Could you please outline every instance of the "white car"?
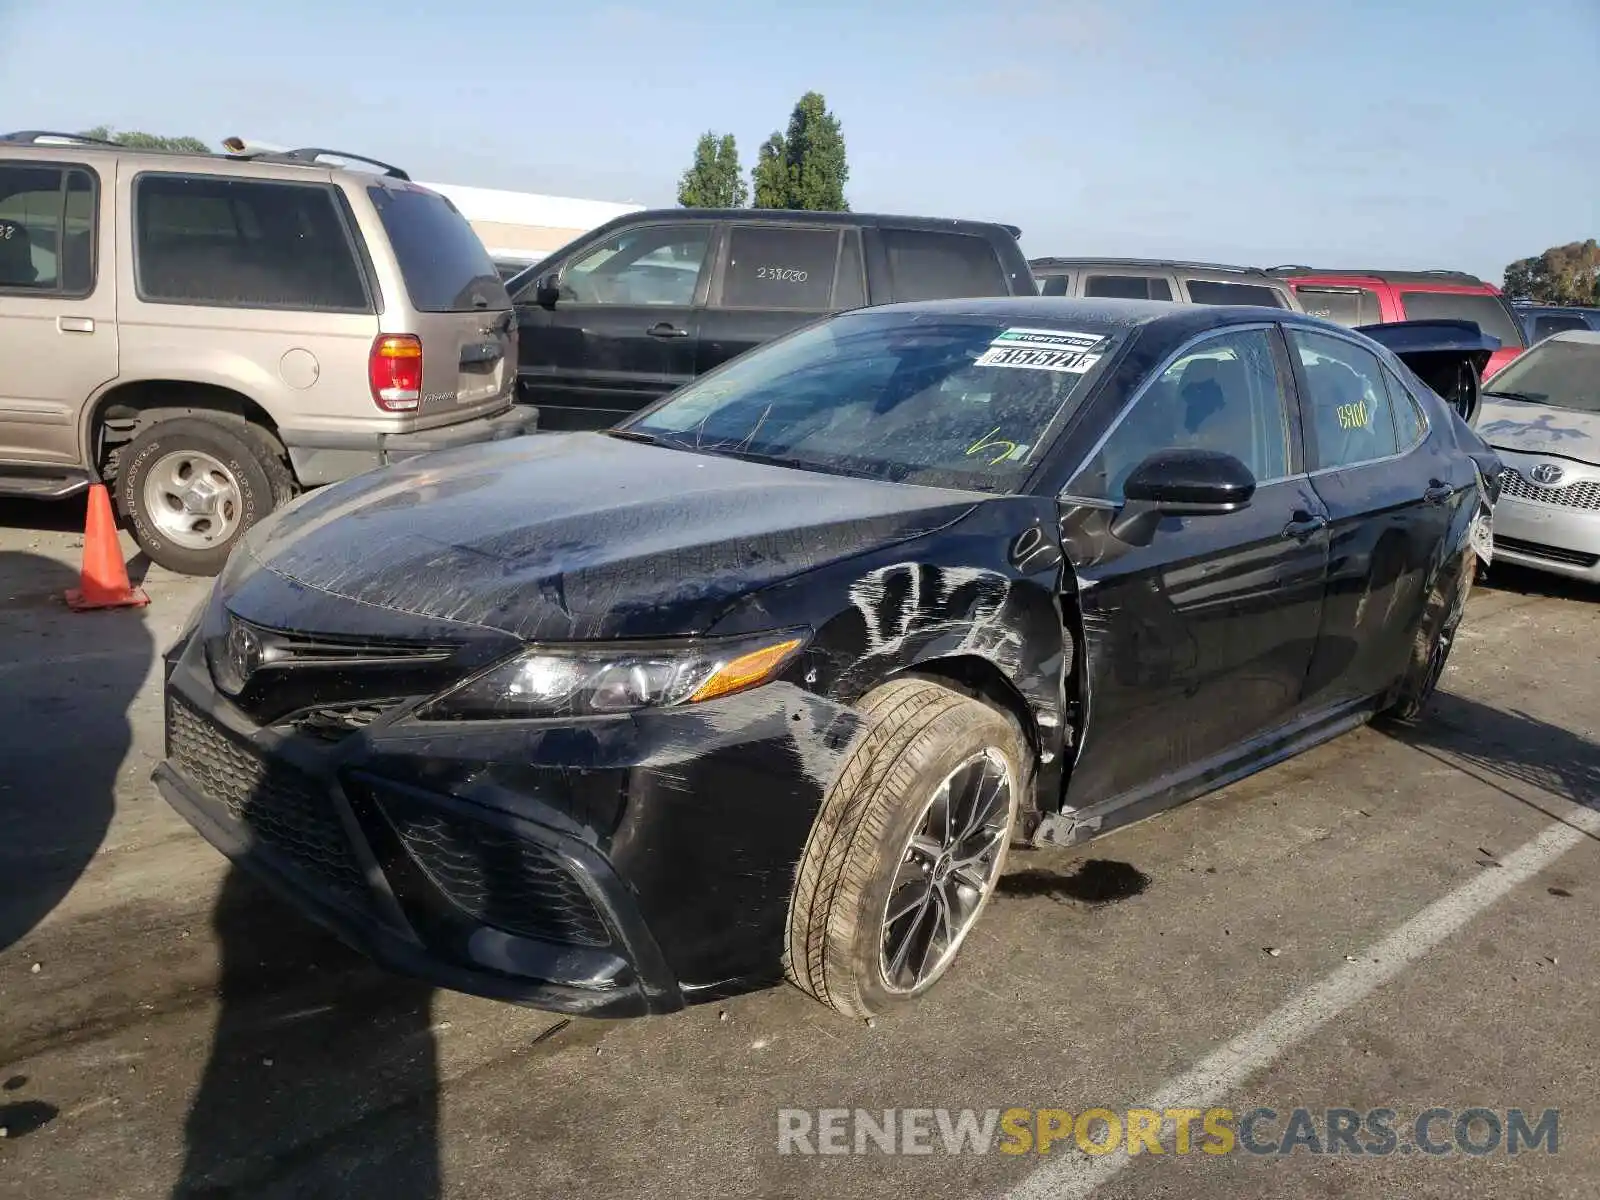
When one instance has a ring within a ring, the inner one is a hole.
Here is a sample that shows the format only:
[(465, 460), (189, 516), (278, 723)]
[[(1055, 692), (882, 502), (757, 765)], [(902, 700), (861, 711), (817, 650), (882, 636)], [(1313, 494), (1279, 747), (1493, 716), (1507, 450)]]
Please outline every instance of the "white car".
[(1485, 390), (1477, 429), (1503, 459), (1502, 492), (1494, 513), (1494, 558), (1600, 584), (1600, 332), (1574, 331), (1553, 335), (1531, 348), (1492, 378)]

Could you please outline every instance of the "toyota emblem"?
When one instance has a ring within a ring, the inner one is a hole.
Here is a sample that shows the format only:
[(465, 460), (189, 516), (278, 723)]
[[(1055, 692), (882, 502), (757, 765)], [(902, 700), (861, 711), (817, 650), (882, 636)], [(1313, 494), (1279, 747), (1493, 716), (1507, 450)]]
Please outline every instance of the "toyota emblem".
[(1557, 464), (1549, 463), (1542, 463), (1533, 467), (1530, 473), (1530, 478), (1533, 482), (1546, 487), (1553, 487), (1560, 482), (1564, 474), (1563, 468)]
[(250, 627), (236, 620), (231, 624), (226, 641), (226, 653), (232, 678), (229, 682), (236, 682), (241, 691), (251, 676), (260, 665), (262, 657), (262, 645), (259, 637)]

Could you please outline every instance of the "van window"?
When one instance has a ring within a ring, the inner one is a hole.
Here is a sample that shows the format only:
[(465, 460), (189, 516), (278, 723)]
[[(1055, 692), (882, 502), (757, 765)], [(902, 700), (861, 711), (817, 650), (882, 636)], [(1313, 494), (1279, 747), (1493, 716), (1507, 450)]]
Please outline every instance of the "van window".
[(894, 301), (907, 301), (1008, 295), (1007, 282), (994, 249), (986, 239), (972, 235), (908, 229), (882, 228), (880, 234), (889, 262)]
[(1215, 305), (1242, 305), (1287, 308), (1281, 295), (1276, 289), (1267, 286), (1243, 284), (1230, 282), (1191, 279), (1185, 282), (1191, 301), (1202, 304)]
[(1536, 316), (1534, 322), (1533, 340), (1536, 342), (1557, 333), (1572, 331), (1584, 331), (1590, 327), (1582, 317), (1567, 315), (1544, 314)]
[(1498, 338), (1503, 346), (1518, 348), (1525, 346), (1523, 333), (1502, 300), (1493, 294), (1423, 291), (1401, 292), (1400, 300), (1407, 320), (1447, 319), (1472, 321), (1477, 324), (1482, 332)]
[(1375, 292), (1357, 287), (1324, 287), (1297, 285), (1293, 289), (1303, 309), (1309, 314), (1350, 328), (1382, 322), (1380, 301)]
[(826, 312), (830, 307), (840, 240), (839, 228), (810, 228), (751, 225), (735, 225), (729, 235), (727, 267), (724, 274), (721, 307)]
[(567, 304), (636, 306), (651, 305), (685, 308), (691, 306), (709, 253), (713, 228), (709, 222), (694, 222), (686, 225), (668, 224), (631, 227), (583, 251), (560, 274), (560, 296)]
[(1103, 275), (1089, 275), (1085, 283), (1084, 296), (1091, 297), (1172, 301), (1172, 292), (1166, 279), (1160, 277)]
[(0, 289), (73, 296), (87, 295), (94, 287), (94, 239), (96, 224), (97, 194), (93, 177), (86, 170), (0, 163)]
[(322, 185), (143, 172), (134, 183), (135, 271), (139, 297), (154, 302), (318, 311), (372, 311), (365, 283), (331, 188)]
[(423, 312), (446, 312), (509, 308), (511, 303), (494, 265), (476, 232), (446, 197), (420, 188), (372, 186), (367, 190), (393, 247), (413, 309)]

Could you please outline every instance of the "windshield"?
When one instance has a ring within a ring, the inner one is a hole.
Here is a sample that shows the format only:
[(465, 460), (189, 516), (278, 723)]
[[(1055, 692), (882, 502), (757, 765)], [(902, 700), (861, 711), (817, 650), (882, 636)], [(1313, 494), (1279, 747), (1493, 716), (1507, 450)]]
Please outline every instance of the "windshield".
[(675, 393), (663, 406), (624, 426), (635, 435), (646, 434), (667, 443), (800, 467), (926, 485), (1003, 491), (1019, 483), (1037, 462), (1058, 423), (1080, 403), (1117, 338), (1110, 329), (1011, 323), (977, 316), (910, 313), (854, 313), (823, 321), (739, 358)]
[(1582, 412), (1600, 413), (1600, 341), (1550, 340), (1526, 352), (1494, 376), (1484, 390), (1490, 395), (1506, 395)]

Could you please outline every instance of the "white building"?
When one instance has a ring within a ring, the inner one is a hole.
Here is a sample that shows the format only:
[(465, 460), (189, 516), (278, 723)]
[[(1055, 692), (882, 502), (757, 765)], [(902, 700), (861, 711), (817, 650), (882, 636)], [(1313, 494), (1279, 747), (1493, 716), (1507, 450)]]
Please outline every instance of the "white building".
[(419, 181), (419, 185), (446, 196), (472, 225), (494, 260), (527, 263), (535, 262), (592, 229), (616, 217), (642, 209), (644, 205), (577, 199), (537, 194)]

